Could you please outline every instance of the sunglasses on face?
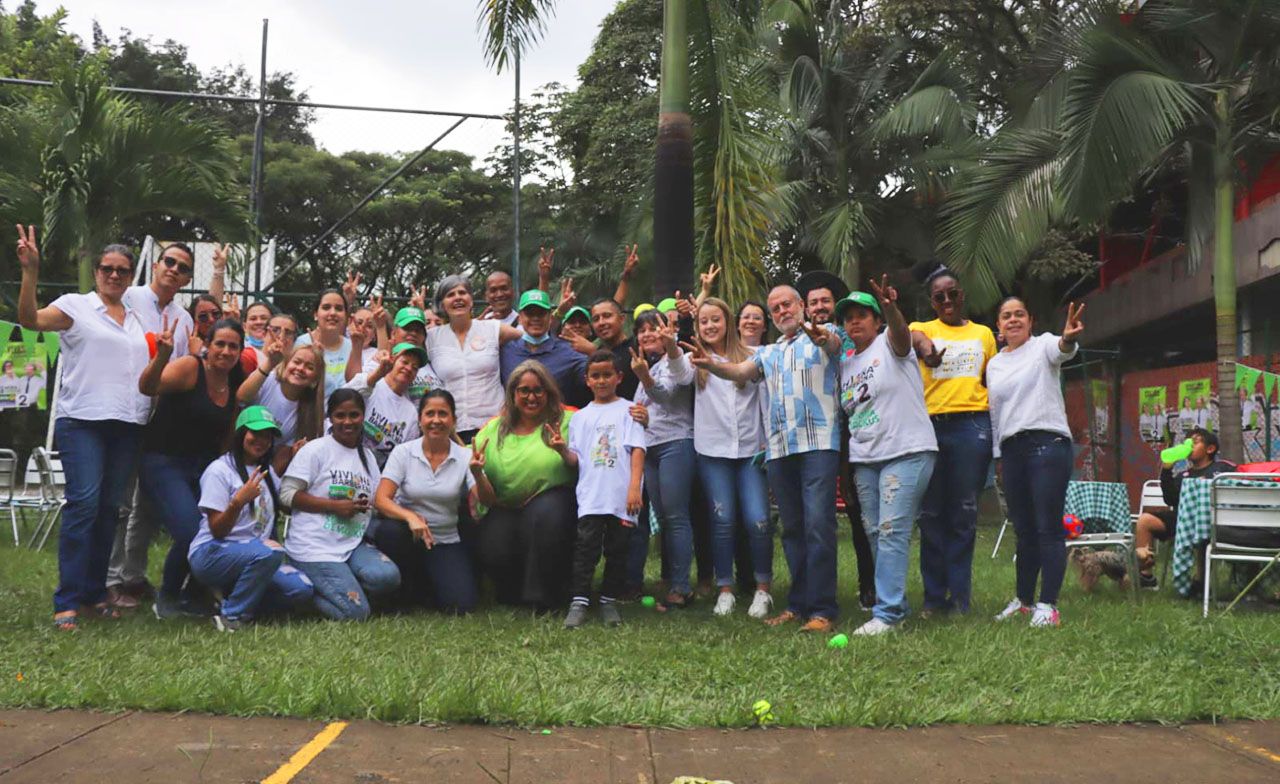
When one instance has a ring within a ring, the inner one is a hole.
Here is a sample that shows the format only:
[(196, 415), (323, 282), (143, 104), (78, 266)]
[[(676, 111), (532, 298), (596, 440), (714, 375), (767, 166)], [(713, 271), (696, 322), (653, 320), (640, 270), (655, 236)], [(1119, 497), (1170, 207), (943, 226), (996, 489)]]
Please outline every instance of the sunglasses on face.
[(106, 277), (119, 277), (124, 278), (132, 275), (132, 269), (128, 267), (109, 266), (105, 265), (98, 265), (97, 270)]
[(931, 298), (934, 303), (941, 304), (948, 302), (958, 302), (964, 293), (959, 289), (947, 289), (949, 290), (934, 292)]
[(201, 312), (196, 315), (196, 320), (201, 323), (206, 323), (215, 321), (220, 317), (220, 313), (213, 311), (204, 311), (206, 312)]
[(193, 270), (192, 266), (173, 257), (164, 256), (161, 260), (168, 269), (176, 269), (181, 275), (191, 275)]

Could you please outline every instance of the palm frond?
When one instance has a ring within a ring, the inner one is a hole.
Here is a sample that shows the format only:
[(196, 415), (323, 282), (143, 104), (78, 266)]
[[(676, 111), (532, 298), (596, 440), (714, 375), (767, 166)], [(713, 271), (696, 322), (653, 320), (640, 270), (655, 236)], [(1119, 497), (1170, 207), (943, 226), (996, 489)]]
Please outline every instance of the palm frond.
[(554, 12), (555, 0), (479, 0), (477, 25), (482, 35), (482, 46), (486, 63), (501, 73), (509, 63), (517, 51), (523, 51), (530, 45), (537, 42), (545, 32), (548, 19)]
[(881, 140), (908, 137), (944, 142), (963, 138), (972, 134), (977, 112), (976, 108), (968, 97), (968, 85), (962, 73), (954, 66), (952, 53), (946, 51), (927, 66), (901, 100), (871, 125), (872, 139)]

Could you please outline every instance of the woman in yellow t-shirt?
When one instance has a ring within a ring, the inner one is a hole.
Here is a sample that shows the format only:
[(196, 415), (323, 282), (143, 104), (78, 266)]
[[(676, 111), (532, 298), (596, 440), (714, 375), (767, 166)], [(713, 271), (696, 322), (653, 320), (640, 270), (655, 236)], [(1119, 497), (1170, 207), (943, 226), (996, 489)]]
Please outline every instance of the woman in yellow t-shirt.
[(975, 543), (978, 495), (986, 483), (992, 452), (992, 435), (985, 378), (986, 364), (998, 351), (992, 330), (965, 318), (965, 294), (955, 273), (941, 263), (925, 262), (914, 270), (927, 291), (937, 319), (909, 324), (915, 350), (920, 361), (927, 407), (939, 447), (936, 465), (918, 518), (921, 535), (920, 567), (924, 589), (924, 612), (967, 612), (970, 606), (972, 561)]

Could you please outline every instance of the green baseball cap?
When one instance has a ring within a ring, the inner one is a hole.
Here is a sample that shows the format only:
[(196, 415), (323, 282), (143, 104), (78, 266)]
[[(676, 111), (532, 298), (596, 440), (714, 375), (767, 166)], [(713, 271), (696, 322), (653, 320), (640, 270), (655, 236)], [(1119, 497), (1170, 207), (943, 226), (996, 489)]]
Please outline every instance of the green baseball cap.
[(517, 310), (522, 311), (527, 307), (537, 307), (549, 311), (554, 309), (549, 297), (546, 292), (538, 289), (532, 289), (524, 292), (518, 301)]
[(846, 309), (852, 306), (864, 307), (872, 311), (878, 316), (883, 317), (880, 304), (873, 295), (860, 291), (852, 291), (845, 297), (835, 304), (835, 313), (837, 317), (842, 319)]
[(424, 312), (419, 308), (412, 306), (408, 306), (400, 309), (397, 313), (394, 319), (395, 326), (402, 328), (410, 324), (415, 323), (421, 324), (425, 326), (426, 320)]
[(583, 306), (574, 306), (567, 311), (562, 321), (567, 321), (577, 316), (580, 316), (590, 323), (590, 314)]
[(396, 357), (404, 353), (410, 353), (418, 357), (421, 363), (424, 364), (428, 361), (428, 356), (426, 350), (422, 347), (409, 342), (402, 342), (395, 345), (391, 352), (392, 357)]
[(659, 302), (656, 307), (659, 312), (665, 314), (675, 310), (679, 307), (676, 299), (672, 297), (668, 297)]
[(253, 431), (274, 430), (279, 435), (283, 431), (279, 422), (268, 408), (258, 405), (254, 405), (246, 408), (238, 415), (235, 424), (235, 430), (246, 428)]

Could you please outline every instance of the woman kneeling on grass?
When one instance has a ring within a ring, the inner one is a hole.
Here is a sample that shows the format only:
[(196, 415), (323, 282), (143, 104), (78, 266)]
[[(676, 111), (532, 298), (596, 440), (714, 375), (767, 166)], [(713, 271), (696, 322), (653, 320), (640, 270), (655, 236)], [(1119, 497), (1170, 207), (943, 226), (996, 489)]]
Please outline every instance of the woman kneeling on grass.
[(395, 446), (387, 460), (375, 498), (376, 510), (386, 518), (376, 529), (373, 541), (398, 565), (403, 579), (402, 594), (417, 602), (431, 598), (433, 605), (447, 613), (464, 614), (474, 610), (477, 602), (476, 581), (469, 556), (458, 532), (459, 507), (463, 501), (475, 501), (477, 482), (489, 483), (483, 473), (484, 455), (464, 448), (455, 441), (456, 413), (454, 398), (446, 389), (429, 390), (420, 401), (418, 425), (424, 436)]
[(285, 545), (290, 560), (313, 582), (317, 609), (328, 618), (336, 620), (364, 620), (370, 613), (368, 596), (388, 593), (399, 587), (400, 575), (395, 563), (362, 539), (370, 519), (371, 498), (380, 478), (378, 465), (370, 452), (361, 445), (365, 410), (364, 398), (355, 389), (338, 389), (329, 397), (327, 414), (331, 427), (331, 434), (303, 446), (288, 467), (280, 493), (281, 501), (294, 510)]
[(912, 529), (933, 472), (938, 446), (925, 404), (922, 379), (907, 323), (896, 305), (897, 293), (885, 276), (879, 285), (871, 281), (873, 295), (855, 290), (836, 304), (836, 313), (855, 349), (841, 359), (840, 405), (848, 419), (849, 455), (866, 531), (875, 557), (875, 602), (872, 619), (853, 632), (857, 635), (878, 635), (894, 630), (907, 616), (906, 585)]
[[(1062, 523), (1065, 496), (1073, 466), (1073, 450), (1060, 383), (1060, 366), (1077, 353), (1077, 339), (1084, 329), (1080, 317), (1085, 305), (1070, 304), (1061, 338), (1049, 333), (1032, 337), (1032, 320), (1022, 298), (1008, 297), (1000, 304), (996, 324), (1007, 345), (988, 362), (987, 375), (996, 457), (1001, 459), (1001, 470), (1009, 517), (1017, 534), (1016, 581), (1017, 595), (995, 619), (1002, 620), (1030, 612), (1032, 627), (1059, 626), (1060, 618), (1056, 603), (1066, 568), (1065, 534)], [(1037, 577), (1040, 581), (1040, 601), (1034, 604)]]
[(200, 479), (200, 528), (187, 553), (193, 575), (203, 584), (223, 593), (222, 610), (213, 620), (221, 631), (236, 631), (263, 608), (286, 610), (311, 599), (313, 592), (311, 581), (294, 567), (284, 564), (284, 549), (272, 538), (279, 480), (295, 451), (292, 447), (275, 448), (275, 439), (281, 435), (281, 425), (268, 409), (252, 405), (241, 412), (236, 421), (231, 450), (209, 465)]

